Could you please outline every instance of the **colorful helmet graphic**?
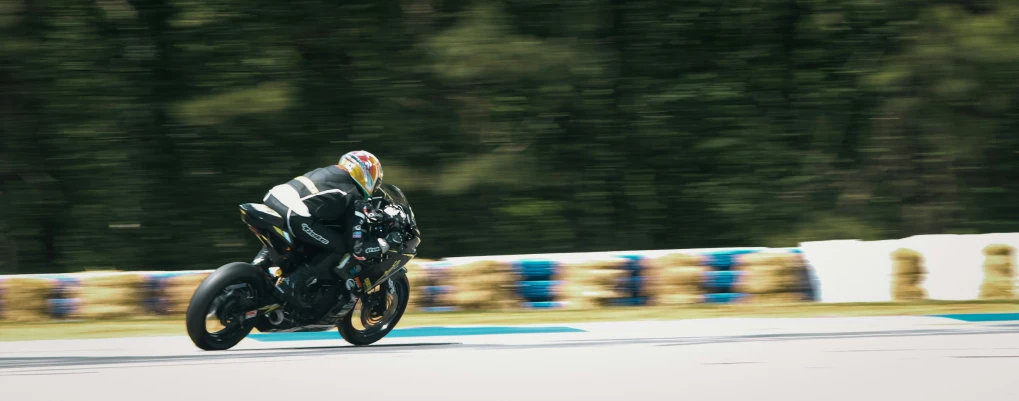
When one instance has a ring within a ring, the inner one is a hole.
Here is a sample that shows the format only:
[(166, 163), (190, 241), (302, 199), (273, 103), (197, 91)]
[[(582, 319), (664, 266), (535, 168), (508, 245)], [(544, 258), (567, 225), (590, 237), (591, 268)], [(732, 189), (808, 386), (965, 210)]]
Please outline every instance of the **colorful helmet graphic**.
[(346, 153), (340, 159), (338, 166), (348, 172), (353, 179), (360, 187), (364, 192), (366, 198), (370, 197), (376, 188), (381, 185), (383, 174), (381, 163), (374, 155), (366, 151), (360, 150)]

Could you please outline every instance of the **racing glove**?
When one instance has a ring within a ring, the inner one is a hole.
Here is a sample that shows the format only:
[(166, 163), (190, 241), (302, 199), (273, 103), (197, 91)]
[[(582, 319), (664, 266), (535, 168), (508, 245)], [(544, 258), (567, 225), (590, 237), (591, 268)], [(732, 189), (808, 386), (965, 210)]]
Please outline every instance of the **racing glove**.
[(352, 256), (359, 261), (363, 261), (369, 259), (376, 260), (380, 260), (383, 254), (387, 252), (390, 248), (389, 244), (383, 239), (374, 237), (371, 230), (369, 229), (372, 224), (378, 224), (384, 217), (382, 213), (376, 210), (369, 210), (368, 206), (362, 201), (356, 201), (355, 206), (354, 219), (352, 227), (351, 237), (353, 241), (352, 252)]

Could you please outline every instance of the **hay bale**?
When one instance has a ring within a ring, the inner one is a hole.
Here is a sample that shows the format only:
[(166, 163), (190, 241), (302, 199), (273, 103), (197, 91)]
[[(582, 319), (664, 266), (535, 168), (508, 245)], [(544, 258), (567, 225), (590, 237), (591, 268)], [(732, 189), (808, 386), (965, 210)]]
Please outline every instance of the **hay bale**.
[(407, 271), (406, 273), (412, 289), (413, 288), (435, 285), (427, 266), (428, 261), (420, 261), (413, 259), (406, 264)]
[(704, 266), (706, 262), (706, 258), (700, 255), (687, 254), (683, 253), (674, 253), (659, 257), (646, 259), (642, 262), (647, 270), (659, 270), (677, 267), (692, 266)]
[(702, 285), (704, 273), (709, 270), (705, 267), (695, 266), (682, 266), (669, 268), (662, 271), (656, 282), (649, 283), (649, 292), (651, 296), (658, 294), (680, 294), (699, 295), (704, 292)]
[(49, 296), (56, 289), (58, 284), (56, 280), (48, 279), (24, 277), (5, 278), (2, 284), (4, 288), (3, 294), (6, 307), (3, 316), (5, 320), (16, 322), (44, 321), (49, 319)]
[(481, 310), (492, 311), (517, 309), (524, 300), (512, 293), (480, 290), (482, 291), (455, 291), (444, 297), (448, 304), (446, 305), (456, 307), (460, 310)]
[(428, 276), (427, 272), (416, 272), (412, 274), (408, 271), (407, 277), (409, 284), (411, 288), (416, 288), (427, 287), (432, 285), (432, 283)]
[(907, 286), (921, 286), (926, 276), (923, 274), (901, 274), (894, 276), (893, 281), (894, 285)]
[(702, 266), (677, 266), (664, 269), (660, 272), (661, 283), (665, 285), (686, 287), (693, 286), (699, 286), (705, 272), (709, 271), (709, 268)]
[(407, 273), (406, 273), (410, 286), (410, 296), (408, 300), (408, 311), (422, 311), (426, 308), (435, 305), (434, 299), (427, 290), (428, 287), (436, 286), (438, 282), (436, 278), (435, 269), (430, 266), (436, 261), (432, 260), (420, 259), (414, 258), (406, 264)]
[(608, 258), (576, 262), (569, 262), (562, 264), (558, 272), (554, 275), (553, 280), (561, 281), (601, 285), (611, 285), (616, 282), (621, 278), (632, 274), (627, 268), (628, 260), (621, 258)]
[(990, 276), (985, 278), (980, 287), (979, 298), (982, 299), (998, 300), (1015, 299), (1015, 286), (1016, 284), (1014, 279), (1005, 277), (996, 277)]
[[(705, 291), (703, 284), (703, 275), (710, 269), (704, 266), (677, 266), (661, 269), (648, 279), (646, 293), (650, 298), (649, 303), (665, 305), (670, 304), (685, 304), (689, 302), (677, 302), (676, 299), (701, 299)], [(661, 297), (670, 297), (670, 300), (657, 301)]]
[(922, 283), (925, 276), (921, 274), (906, 275), (896, 275), (893, 277), (892, 290), (893, 300), (898, 301), (907, 301), (924, 300), (927, 296), (926, 290), (922, 287)]
[(167, 314), (181, 314), (185, 313), (190, 303), (191, 298), (197, 288), (210, 273), (193, 273), (184, 275), (176, 276), (167, 279), (166, 293), (167, 301)]
[(737, 266), (768, 265), (782, 266), (792, 271), (805, 266), (805, 262), (801, 254), (778, 252), (758, 252), (736, 256)]
[(462, 310), (482, 310), (492, 303), (490, 302), (493, 300), (492, 293), (487, 291), (454, 291), (448, 298), (452, 306), (458, 307)]
[(568, 308), (587, 308), (607, 305), (613, 300), (624, 298), (626, 295), (614, 288), (580, 283), (566, 283), (559, 289), (557, 298), (566, 302)]
[(927, 300), (928, 295), (925, 289), (917, 286), (911, 286), (906, 285), (902, 286), (893, 286), (893, 299), (897, 301), (910, 301)]
[(511, 293), (515, 288), (517, 277), (510, 263), (494, 261), (479, 261), (465, 264), (449, 266), (445, 280), (436, 280), (445, 285), (451, 285), (459, 292), (470, 292), (485, 291), (495, 293)]
[(753, 254), (741, 255), (736, 268), (744, 273), (738, 282), (734, 284), (736, 291), (748, 294), (798, 294), (802, 292), (801, 282), (805, 272), (806, 267), (801, 255), (789, 253), (772, 253), (762, 252)]
[(625, 295), (620, 291), (614, 289), (579, 283), (567, 283), (558, 291), (558, 295), (568, 299), (582, 298), (597, 299), (608, 299), (621, 298)]
[(983, 253), (987, 256), (1005, 256), (1009, 257), (1014, 256), (1015, 252), (1015, 248), (1011, 246), (1003, 244), (992, 244), (987, 246), (983, 249)]
[(733, 287), (737, 293), (748, 294), (739, 301), (741, 302), (763, 304), (778, 304), (802, 302), (807, 300), (804, 294), (807, 284), (803, 282), (807, 274), (805, 261), (801, 254), (780, 252), (759, 252), (739, 256), (737, 260), (736, 269), (743, 272)]
[(416, 312), (421, 310), (421, 308), (429, 306), (430, 298), (424, 289), (434, 284), (426, 265), (434, 261), (414, 258), (410, 260), (405, 266), (407, 270), (406, 274), (410, 287), (410, 293), (407, 306), (407, 311), (412, 312)]
[(927, 272), (923, 262), (923, 255), (913, 249), (900, 248), (892, 253), (894, 275), (907, 275), (926, 274)]
[(615, 285), (621, 279), (629, 276), (632, 274), (625, 270), (616, 270), (597, 268), (575, 268), (571, 266), (563, 271), (561, 281), (569, 283), (573, 283), (605, 287), (610, 287)]
[(703, 300), (703, 295), (699, 294), (685, 294), (681, 293), (677, 294), (663, 293), (652, 297), (649, 301), (649, 304), (655, 306), (670, 306), (687, 305), (701, 303)]
[(623, 293), (617, 290), (620, 280), (632, 275), (631, 271), (625, 270), (627, 261), (622, 259), (608, 259), (565, 264), (555, 277), (563, 284), (558, 289), (556, 299), (565, 301), (566, 309), (589, 309), (607, 304), (611, 300), (626, 297)]
[(140, 315), (144, 313), (143, 303), (146, 295), (146, 280), (143, 275), (131, 273), (104, 275), (83, 277), (80, 293), (82, 307), (75, 313), (76, 317), (88, 319), (97, 319), (120, 318)]
[(406, 308), (406, 312), (415, 312), (420, 311), (420, 309), (424, 303), (421, 296), (414, 292), (409, 295), (408, 302)]
[(646, 278), (645, 293), (649, 298), (648, 304), (662, 306), (681, 305), (700, 302), (705, 292), (703, 281), (704, 273), (710, 270), (707, 264), (707, 258), (701, 255), (681, 253), (674, 253), (659, 257), (646, 259), (644, 262), (645, 270), (642, 275)]
[(486, 260), (469, 263), (449, 266), (444, 279), (436, 279), (435, 283), (452, 287), (454, 291), (435, 297), (433, 305), (454, 306), (462, 310), (491, 310), (500, 309), (520, 298), (515, 295), (517, 276), (510, 263)]
[(564, 264), (565, 270), (571, 269), (584, 270), (625, 270), (630, 261), (624, 258), (604, 258), (602, 259), (598, 259), (576, 262), (569, 262)]
[(785, 292), (783, 293), (776, 293), (754, 294), (748, 296), (740, 302), (758, 305), (776, 305), (800, 303), (805, 301), (805, 297), (802, 293), (794, 292)]
[(585, 298), (579, 298), (575, 299), (571, 299), (562, 301), (563, 309), (572, 310), (590, 310), (599, 308), (600, 305), (589, 299)]
[(452, 279), (447, 282), (459, 291), (491, 291), (495, 292), (512, 291), (515, 287), (518, 278), (513, 274), (509, 272), (493, 272), (491, 273), (484, 273), (471, 277), (461, 277), (456, 279)]
[(512, 311), (522, 309), (525, 301), (521, 299), (502, 299), (494, 301), (492, 305), (488, 310), (497, 311)]
[(906, 248), (901, 248), (892, 252), (890, 256), (893, 262), (892, 285), (892, 298), (896, 301), (910, 301), (923, 300), (927, 299), (927, 293), (922, 284), (926, 276), (927, 272), (922, 254), (914, 250)]
[(985, 257), (985, 262), (983, 266), (985, 273), (998, 276), (1009, 277), (1015, 276), (1015, 261), (1014, 257), (995, 255)]
[(1016, 295), (1015, 287), (1016, 283), (1016, 271), (1015, 248), (1005, 245), (991, 245), (984, 248), (985, 260), (983, 265), (984, 275), (984, 280), (981, 285), (979, 299), (1014, 299)]
[(503, 262), (488, 260), (484, 260), (462, 264), (450, 265), (448, 272), (450, 280), (468, 279), (489, 274), (502, 273), (511, 273), (513, 270), (511, 264)]
[(737, 292), (748, 294), (770, 294), (798, 292), (798, 287), (799, 277), (796, 272), (787, 266), (775, 265), (751, 265), (740, 268), (744, 275), (740, 279), (734, 286)]

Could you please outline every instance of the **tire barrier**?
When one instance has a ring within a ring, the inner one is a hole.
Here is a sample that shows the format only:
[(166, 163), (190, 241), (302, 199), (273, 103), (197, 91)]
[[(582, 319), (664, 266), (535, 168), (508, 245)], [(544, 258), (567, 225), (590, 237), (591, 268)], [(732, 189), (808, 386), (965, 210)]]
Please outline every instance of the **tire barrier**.
[[(568, 258), (526, 258), (515, 260), (502, 258), (449, 261), (418, 260), (408, 264), (408, 275), (413, 289), (408, 310), (415, 312), (434, 313), (458, 311), (478, 311), (588, 309), (605, 307), (660, 306), (702, 303), (732, 303), (743, 299), (742, 294), (730, 293), (741, 273), (732, 269), (738, 260), (737, 256), (757, 252), (761, 249), (747, 249), (689, 254), (672, 252), (659, 255), (625, 254), (572, 255)], [(22, 321), (40, 321), (52, 319), (116, 319), (139, 315), (158, 316), (178, 316), (184, 313), (194, 291), (211, 271), (158, 272), (100, 272), (0, 277), (0, 305), (8, 306), (0, 310), (3, 320)], [(22, 305), (16, 311), (7, 305)]]
[[(1016, 249), (1019, 245), (1019, 234), (991, 234), (975, 236), (924, 236), (885, 241), (834, 241), (806, 243), (797, 248), (742, 248), (501, 256), (412, 261), (407, 268), (412, 288), (409, 311), (423, 312), (591, 309), (611, 307), (678, 307), (696, 304), (778, 304), (808, 302), (879, 302), (930, 299), (973, 299), (1016, 300)], [(183, 315), (195, 289), (211, 271), (148, 271), (0, 276), (0, 320), (25, 322), (58, 319), (116, 319), (139, 315), (160, 316)], [(956, 248), (945, 250), (947, 244), (957, 244)]]

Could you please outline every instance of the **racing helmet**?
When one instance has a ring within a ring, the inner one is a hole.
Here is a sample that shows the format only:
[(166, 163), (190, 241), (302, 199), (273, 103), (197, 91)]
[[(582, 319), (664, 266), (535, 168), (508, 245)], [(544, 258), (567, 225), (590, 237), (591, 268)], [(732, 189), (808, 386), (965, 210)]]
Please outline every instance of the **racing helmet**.
[(370, 198), (372, 193), (381, 185), (383, 177), (383, 172), (381, 164), (377, 157), (371, 153), (363, 150), (358, 150), (346, 153), (339, 160), (338, 166), (347, 172), (364, 193), (365, 199)]

